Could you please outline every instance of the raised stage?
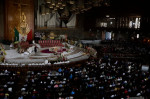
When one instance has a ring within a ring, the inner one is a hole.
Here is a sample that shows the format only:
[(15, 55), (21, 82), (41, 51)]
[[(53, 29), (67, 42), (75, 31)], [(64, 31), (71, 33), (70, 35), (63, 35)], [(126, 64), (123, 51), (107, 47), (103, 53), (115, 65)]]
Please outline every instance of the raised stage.
[(70, 47), (62, 47), (58, 46), (48, 47), (41, 48), (43, 47), (39, 47), (37, 52), (34, 52), (34, 51), (31, 53), (27, 52), (21, 53), (21, 54), (17, 52), (17, 49), (14, 49), (6, 50), (5, 63), (10, 64), (26, 64), (24, 65), (33, 64), (50, 64), (55, 61), (54, 65), (55, 64), (59, 64), (75, 62), (88, 59), (90, 55), (87, 53), (85, 53), (83, 48), (81, 48), (67, 44)]

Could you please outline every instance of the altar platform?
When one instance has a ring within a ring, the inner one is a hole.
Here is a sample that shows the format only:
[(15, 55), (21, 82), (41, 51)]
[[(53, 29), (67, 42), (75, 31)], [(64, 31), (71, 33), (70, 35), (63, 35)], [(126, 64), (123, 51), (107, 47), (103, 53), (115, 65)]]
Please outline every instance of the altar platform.
[(64, 64), (68, 63), (66, 64), (73, 62), (75, 62), (88, 59), (91, 56), (87, 53), (85, 53), (83, 48), (75, 47), (77, 46), (67, 45), (72, 47), (70, 48), (72, 49), (65, 48), (67, 47), (63, 47), (60, 49), (56, 51), (58, 52), (54, 51), (52, 51), (51, 52), (50, 47), (46, 47), (38, 49), (38, 51), (36, 52), (29, 53), (25, 52), (20, 54), (20, 53), (17, 52), (17, 49), (12, 49), (6, 50), (5, 63), (10, 64), (26, 64), (24, 65), (32, 64), (36, 65), (43, 64), (51, 64), (52, 62), (56, 62), (53, 64), (61, 64), (66, 63)]

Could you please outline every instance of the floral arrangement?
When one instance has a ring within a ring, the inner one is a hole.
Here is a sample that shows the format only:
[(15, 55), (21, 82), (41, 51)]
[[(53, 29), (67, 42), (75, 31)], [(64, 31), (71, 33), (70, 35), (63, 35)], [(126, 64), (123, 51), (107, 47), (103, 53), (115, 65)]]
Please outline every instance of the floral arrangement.
[(97, 52), (94, 48), (90, 47), (88, 47), (87, 50), (90, 54), (91, 56), (96, 57), (97, 57)]
[(6, 53), (4, 48), (2, 44), (0, 44), (0, 62), (3, 62), (5, 58)]

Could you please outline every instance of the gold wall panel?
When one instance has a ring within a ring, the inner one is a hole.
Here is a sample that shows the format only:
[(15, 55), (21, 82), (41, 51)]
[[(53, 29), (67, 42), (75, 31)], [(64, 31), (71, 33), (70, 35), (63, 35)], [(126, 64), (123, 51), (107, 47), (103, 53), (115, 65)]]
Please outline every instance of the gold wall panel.
[(26, 17), (26, 21), (29, 27), (29, 29), (32, 29), (32, 33), (34, 33), (34, 3), (33, 1), (35, 0), (6, 0), (5, 3), (5, 30), (4, 39), (7, 40), (13, 41), (14, 39), (14, 28), (19, 26), (20, 24), (20, 16), (22, 12), (24, 12)]

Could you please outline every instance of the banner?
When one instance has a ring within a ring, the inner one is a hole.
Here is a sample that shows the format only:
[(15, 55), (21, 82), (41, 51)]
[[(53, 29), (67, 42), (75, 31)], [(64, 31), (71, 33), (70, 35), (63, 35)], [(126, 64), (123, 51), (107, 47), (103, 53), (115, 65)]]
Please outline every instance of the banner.
[(27, 35), (27, 41), (30, 41), (28, 42), (32, 41), (32, 28), (29, 33)]
[(14, 29), (15, 35), (14, 41), (19, 41), (19, 33), (17, 29), (16, 28)]
[(26, 41), (27, 39), (27, 35), (25, 35), (25, 36), (19, 33), (19, 41)]

